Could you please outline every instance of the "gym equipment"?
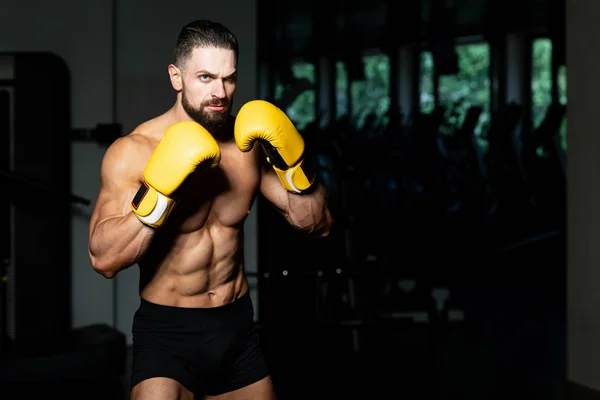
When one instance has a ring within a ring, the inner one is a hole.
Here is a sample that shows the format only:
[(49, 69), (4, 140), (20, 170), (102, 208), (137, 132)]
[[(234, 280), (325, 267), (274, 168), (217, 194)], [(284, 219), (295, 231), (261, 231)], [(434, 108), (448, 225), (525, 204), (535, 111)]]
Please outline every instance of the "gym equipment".
[(41, 184), (30, 180), (24, 177), (4, 171), (0, 169), (0, 184), (4, 187), (12, 194), (11, 197), (16, 201), (26, 201), (33, 198), (34, 199), (41, 194), (46, 195), (48, 198), (49, 204), (60, 204), (66, 201), (75, 204), (91, 205), (91, 201), (89, 199), (70, 193), (67, 196)]
[[(498, 247), (504, 248), (516, 242), (531, 246), (550, 229), (540, 222), (539, 211), (531, 201), (534, 190), (525, 159), (521, 157), (528, 135), (521, 125), (524, 107), (520, 104), (510, 103), (493, 110), (481, 133), (476, 131), (484, 108), (477, 106), (469, 107), (461, 124), (456, 117), (456, 105), (435, 108), (432, 113), (407, 115), (395, 111), (379, 118), (373, 110), (362, 109), (359, 115), (343, 115), (321, 128), (317, 122), (310, 124), (301, 133), (317, 155), (321, 179), (332, 195), (330, 201), (336, 224), (330, 237), (318, 243), (303, 242), (304, 254), (289, 258), (290, 244), (301, 240), (269, 206), (261, 207), (261, 237), (269, 248), (260, 248), (260, 280), (267, 290), (261, 290), (261, 321), (279, 326), (285, 338), (296, 329), (309, 330), (318, 337), (317, 348), (363, 354), (371, 350), (386, 352), (397, 346), (400, 333), (423, 328), (435, 344), (448, 339), (449, 331), (470, 318), (464, 311), (468, 307), (470, 284)], [(381, 332), (393, 334), (396, 340), (384, 343), (381, 339)], [(417, 289), (404, 290), (403, 283), (415, 280)], [(555, 204), (548, 209), (560, 215)], [(491, 273), (500, 273), (498, 264)], [(262, 307), (269, 307), (269, 313), (262, 312)]]
[(32, 350), (33, 341), (44, 352), (62, 345), (71, 328), (71, 214), (72, 200), (79, 202), (84, 200), (71, 195), (70, 178), (71, 171), (70, 138), (70, 81), (68, 69), (62, 59), (50, 53), (0, 53), (0, 156), (2, 173), (0, 178), (6, 194), (0, 201), (0, 226), (6, 239), (0, 248), (0, 259), (2, 263), (2, 297), (4, 301), (0, 310), (2, 334), (5, 338), (0, 354), (18, 354)]
[(524, 171), (532, 198), (537, 207), (545, 207), (550, 209), (550, 216), (556, 209), (563, 209), (566, 201), (566, 177), (561, 158), (560, 137), (560, 128), (566, 113), (566, 106), (559, 103), (553, 103), (548, 107), (546, 115), (539, 127), (523, 140), (522, 156)]
[(475, 129), (483, 111), (482, 107), (469, 107), (461, 127), (454, 127), (453, 132), (447, 135), (441, 136), (440, 145), (444, 158), (444, 169), (446, 173), (446, 189), (448, 193), (448, 211), (455, 214), (460, 213), (468, 215), (473, 214), (478, 217), (482, 214), (482, 209), (485, 187), (480, 161), (480, 151), (475, 134)]
[(97, 143), (101, 146), (107, 147), (117, 139), (123, 135), (122, 125), (118, 123), (99, 123), (93, 128), (75, 128), (71, 129), (71, 141), (93, 141)]
[(520, 166), (517, 144), (518, 140), (518, 133), (523, 114), (523, 105), (515, 103), (510, 103), (492, 113), (492, 122), (487, 133), (488, 149), (482, 158), (482, 162), (487, 185), (493, 197), (486, 214), (491, 215), (504, 215), (511, 214), (515, 210), (526, 208), (529, 202), (528, 196), (525, 189), (525, 183)]
[(123, 381), (126, 368), (127, 345), (125, 335), (102, 323), (73, 330), (62, 341), (68, 344), (61, 349), (48, 354), (16, 357), (4, 357), (0, 363), (0, 391), (4, 400), (39, 398), (54, 396), (65, 399), (85, 397), (87, 399), (112, 399), (125, 398)]
[[(74, 204), (90, 205), (90, 200), (71, 193), (71, 141), (79, 130), (70, 130), (70, 81), (68, 68), (61, 58), (49, 53), (1, 53), (0, 58), (0, 182), (6, 194), (0, 200), (0, 223), (5, 239), (0, 246), (0, 324), (2, 341), (0, 346), (0, 391), (2, 399), (33, 398), (57, 395), (61, 398), (80, 398), (101, 399), (122, 397), (122, 382), (127, 348), (124, 335), (106, 326), (94, 325), (72, 330), (71, 325), (71, 230), (72, 208)], [(94, 134), (98, 139), (113, 130), (100, 125)]]

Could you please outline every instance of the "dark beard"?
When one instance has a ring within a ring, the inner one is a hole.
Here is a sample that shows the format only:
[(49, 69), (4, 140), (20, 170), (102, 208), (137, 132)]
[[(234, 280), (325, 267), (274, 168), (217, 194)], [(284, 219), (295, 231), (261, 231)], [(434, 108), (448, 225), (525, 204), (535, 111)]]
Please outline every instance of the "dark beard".
[[(184, 93), (182, 93), (182, 106), (186, 113), (195, 121), (201, 125), (206, 129), (214, 136), (222, 136), (226, 131), (230, 121), (229, 117), (231, 113), (231, 103), (225, 99), (221, 100), (212, 100), (203, 102), (197, 109), (190, 103)], [(223, 111), (210, 111), (205, 108), (209, 106), (224, 106)]]

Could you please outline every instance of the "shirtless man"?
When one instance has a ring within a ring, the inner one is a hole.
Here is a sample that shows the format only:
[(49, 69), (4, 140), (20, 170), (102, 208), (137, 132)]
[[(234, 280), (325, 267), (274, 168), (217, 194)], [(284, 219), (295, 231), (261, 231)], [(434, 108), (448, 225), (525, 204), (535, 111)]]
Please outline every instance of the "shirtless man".
[(89, 254), (94, 269), (108, 279), (136, 263), (139, 267), (141, 304), (134, 317), (132, 333), (134, 357), (131, 387), (131, 399), (159, 400), (206, 398), (233, 399), (275, 399), (275, 393), (253, 324), (253, 310), (243, 265), (243, 224), (259, 191), (293, 226), (317, 237), (328, 235), (331, 225), (325, 190), (313, 177), (306, 165), (303, 140), (287, 117), (273, 104), (258, 100), (245, 104), (234, 119), (230, 112), (236, 85), (238, 44), (234, 35), (220, 24), (204, 20), (191, 22), (183, 28), (177, 41), (174, 64), (168, 66), (171, 85), (177, 93), (175, 105), (163, 114), (138, 126), (132, 133), (115, 141), (106, 152), (101, 168), (101, 188), (90, 223)]

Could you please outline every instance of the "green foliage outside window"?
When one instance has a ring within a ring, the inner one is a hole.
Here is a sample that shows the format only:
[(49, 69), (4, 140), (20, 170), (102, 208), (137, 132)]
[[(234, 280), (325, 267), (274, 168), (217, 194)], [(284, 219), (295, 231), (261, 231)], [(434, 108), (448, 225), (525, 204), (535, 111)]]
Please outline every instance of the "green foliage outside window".
[[(547, 107), (552, 103), (552, 40), (545, 38), (540, 38), (533, 41), (532, 52), (532, 112), (533, 126), (536, 127), (542, 122), (546, 115)], [(557, 72), (558, 100), (561, 104), (567, 104), (567, 83), (566, 66), (561, 66)], [(567, 120), (566, 116), (562, 122), (559, 134), (560, 140), (560, 144), (563, 150), (567, 150)]]
[(352, 98), (352, 115), (356, 120), (359, 127), (363, 125), (366, 115), (373, 114), (376, 116), (378, 121), (385, 121), (383, 118), (388, 111), (390, 102), (390, 66), (389, 57), (384, 54), (378, 54), (363, 57), (363, 62), (365, 69), (365, 80), (353, 82), (351, 90)]
[[(560, 103), (566, 105), (567, 103), (567, 75), (566, 66), (563, 65), (559, 68), (557, 80), (558, 88), (558, 95)], [(560, 131), (560, 137), (561, 145), (562, 149), (566, 151), (567, 147), (567, 117), (565, 117), (562, 123)]]
[(434, 67), (432, 54), (429, 52), (421, 52), (419, 57), (420, 65), (420, 79), (419, 83), (420, 89), (419, 94), (420, 112), (426, 114), (431, 113), (435, 107)]
[(348, 84), (348, 74), (344, 63), (339, 60), (336, 64), (336, 79), (335, 83), (336, 97), (336, 119), (348, 114), (349, 111), (348, 108), (349, 103), (347, 94), (348, 94), (347, 88)]
[(532, 48), (532, 78), (531, 82), (532, 98), (532, 117), (533, 127), (537, 128), (545, 118), (547, 109), (552, 101), (552, 42), (548, 39), (542, 38), (534, 41)]
[[(310, 123), (315, 121), (316, 117), (315, 102), (316, 94), (314, 90), (306, 90), (299, 95), (285, 111), (289, 117), (296, 125), (299, 130), (304, 129)], [(297, 79), (306, 79), (315, 85), (316, 79), (316, 73), (314, 64), (306, 62), (300, 62), (292, 64), (292, 70), (293, 76)], [(281, 82), (277, 82), (275, 86), (275, 100), (279, 100), (284, 92), (284, 86)]]
[[(489, 45), (485, 43), (476, 43), (456, 46), (460, 71), (455, 75), (439, 76), (438, 92), (434, 94), (434, 62), (430, 52), (420, 52), (419, 104), (421, 113), (430, 113), (434, 108), (436, 94), (439, 106), (448, 107), (449, 126), (460, 126), (467, 110), (472, 106), (482, 106), (483, 112), (476, 130), (481, 145), (485, 147), (485, 136), (490, 120), (489, 106), (490, 92), (490, 79), (489, 75), (490, 59)], [(336, 64), (336, 80), (335, 85), (337, 104), (334, 116), (338, 118), (350, 112), (359, 127), (367, 114), (374, 113), (380, 118), (385, 118), (390, 102), (390, 64), (388, 56), (384, 54), (363, 56), (366, 81), (352, 82), (350, 103), (353, 110), (348, 110), (348, 74), (344, 63), (339, 60)], [(541, 122), (552, 99), (552, 42), (548, 39), (542, 38), (534, 41), (532, 48), (532, 121), (535, 127)], [(315, 90), (307, 90), (297, 97), (285, 111), (301, 130), (316, 119), (315, 104)], [(300, 62), (292, 65), (293, 75), (299, 79), (305, 78), (314, 83), (316, 79), (314, 63)], [(566, 68), (562, 67), (558, 72), (558, 81), (559, 101), (566, 105)], [(566, 118), (561, 131), (561, 146), (566, 149)], [(284, 89), (279, 82), (275, 89), (275, 98), (279, 99)]]
[(456, 75), (440, 76), (438, 87), (438, 101), (440, 106), (446, 107), (448, 120), (451, 126), (460, 127), (469, 108), (475, 106), (483, 107), (476, 133), (480, 135), (486, 131), (489, 120), (490, 79), (489, 72), (490, 64), (489, 45), (485, 43), (472, 44), (456, 46), (456, 52), (458, 57), (459, 71)]

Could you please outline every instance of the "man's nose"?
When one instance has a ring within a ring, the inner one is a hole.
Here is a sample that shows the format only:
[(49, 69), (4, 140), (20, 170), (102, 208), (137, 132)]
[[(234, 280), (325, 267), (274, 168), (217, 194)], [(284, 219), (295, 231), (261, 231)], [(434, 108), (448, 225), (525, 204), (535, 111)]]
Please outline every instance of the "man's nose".
[(213, 83), (212, 91), (211, 95), (220, 99), (224, 98), (225, 96), (225, 90), (223, 81), (220, 79), (216, 79)]

